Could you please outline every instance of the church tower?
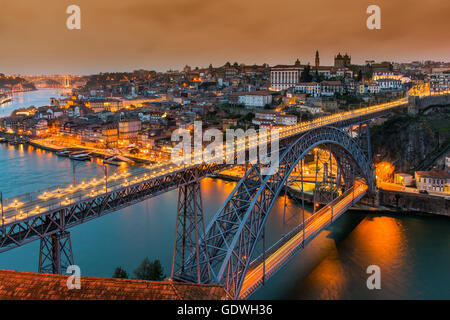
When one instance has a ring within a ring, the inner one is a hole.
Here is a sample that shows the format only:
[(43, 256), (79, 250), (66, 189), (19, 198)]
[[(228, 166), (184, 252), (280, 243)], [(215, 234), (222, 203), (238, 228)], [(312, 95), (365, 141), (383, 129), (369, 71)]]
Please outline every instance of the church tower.
[(316, 52), (315, 61), (315, 66), (317, 70), (320, 64), (320, 61), (318, 49)]

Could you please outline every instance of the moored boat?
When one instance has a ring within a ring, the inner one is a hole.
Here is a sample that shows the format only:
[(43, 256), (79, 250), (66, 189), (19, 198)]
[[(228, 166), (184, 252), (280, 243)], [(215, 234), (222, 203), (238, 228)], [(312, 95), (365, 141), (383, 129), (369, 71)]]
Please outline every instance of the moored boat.
[(127, 158), (120, 156), (117, 155), (115, 156), (108, 157), (103, 160), (103, 163), (109, 164), (111, 165), (120, 166), (122, 162), (123, 163), (132, 163), (132, 161)]
[(71, 151), (67, 150), (64, 150), (56, 152), (56, 155), (59, 156), (65, 157), (69, 157), (71, 153)]
[(69, 156), (70, 159), (80, 161), (84, 161), (92, 159), (90, 153), (86, 152), (77, 152), (75, 153), (71, 153)]
[(4, 104), (5, 103), (11, 102), (12, 100), (12, 98), (11, 97), (7, 97), (5, 98), (0, 98), (0, 105)]
[(105, 158), (103, 161), (103, 163), (111, 165), (120, 166), (120, 162), (122, 161), (118, 161), (113, 155), (113, 157)]

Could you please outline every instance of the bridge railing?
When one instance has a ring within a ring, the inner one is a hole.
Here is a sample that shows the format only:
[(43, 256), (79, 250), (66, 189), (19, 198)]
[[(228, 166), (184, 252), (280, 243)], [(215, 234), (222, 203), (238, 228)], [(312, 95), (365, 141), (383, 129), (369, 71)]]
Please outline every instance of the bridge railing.
[[(91, 182), (85, 183), (84, 181), (75, 185), (68, 183), (50, 187), (8, 198), (3, 199), (2, 206), (3, 223), (6, 224), (12, 222), (16, 222), (27, 218), (70, 205), (77, 202), (89, 199), (98, 194), (116, 191), (122, 188), (125, 188), (133, 184), (137, 179), (142, 178), (149, 174), (149, 170), (142, 167), (129, 172), (109, 176), (106, 183), (106, 179), (104, 175), (99, 175), (90, 178)], [(151, 180), (150, 175), (147, 180)]]
[[(305, 221), (301, 223), (288, 232), (268, 249), (267, 248), (266, 253), (270, 255), (273, 251), (274, 252), (295, 235), (303, 229), (303, 226), (307, 226), (310, 222), (327, 210), (332, 205), (341, 199), (349, 195), (353, 190), (353, 188), (350, 188), (337, 198), (335, 199), (329, 204), (323, 207), (305, 220)], [(250, 268), (254, 267), (262, 262), (262, 255), (259, 256), (250, 263)]]

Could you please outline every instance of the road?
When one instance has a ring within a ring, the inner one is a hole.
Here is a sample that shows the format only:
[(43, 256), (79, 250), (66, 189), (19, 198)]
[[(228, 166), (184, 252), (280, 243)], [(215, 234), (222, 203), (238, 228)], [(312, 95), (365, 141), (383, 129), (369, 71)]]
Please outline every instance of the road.
[(355, 181), (355, 193), (352, 188), (336, 199), (332, 208), (329, 204), (320, 210), (305, 222), (305, 229), (295, 234), (279, 248), (265, 259), (265, 266), (262, 262), (250, 270), (245, 277), (240, 296), (244, 298), (250, 294), (258, 287), (262, 284), (263, 273), (267, 279), (292, 256), (303, 243), (308, 241), (327, 226), (331, 222), (331, 218), (335, 219), (347, 210), (351, 206), (353, 199), (358, 199), (364, 195), (368, 189), (367, 185)]

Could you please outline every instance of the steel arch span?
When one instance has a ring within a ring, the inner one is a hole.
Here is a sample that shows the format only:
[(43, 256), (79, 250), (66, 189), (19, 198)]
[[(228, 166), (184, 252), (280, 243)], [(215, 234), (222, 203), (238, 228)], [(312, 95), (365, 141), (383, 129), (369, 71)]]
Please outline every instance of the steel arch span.
[[(373, 190), (374, 182), (373, 167), (356, 141), (347, 134), (344, 130), (332, 127), (326, 127), (309, 131), (300, 137), (296, 141), (280, 151), (281, 155), (278, 162), (278, 170), (275, 174), (268, 176), (261, 175), (261, 163), (254, 164), (246, 173), (213, 218), (201, 240), (200, 246), (205, 253), (200, 260), (201, 282), (206, 283), (211, 282), (223, 284), (230, 298), (237, 299), (254, 252), (257, 243), (260, 237), (269, 214), (276, 200), (289, 176), (299, 162), (312, 149), (320, 145), (329, 145), (334, 154), (339, 167), (345, 171), (345, 165), (352, 162), (357, 169), (354, 176), (364, 179), (370, 190)], [(197, 267), (197, 262), (192, 254), (187, 264), (194, 271)]]

